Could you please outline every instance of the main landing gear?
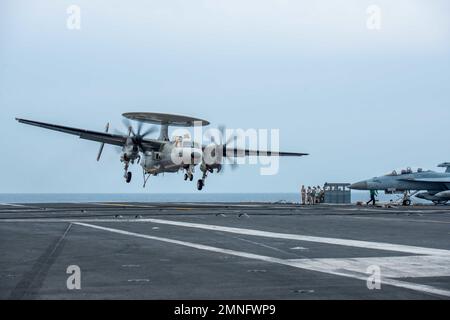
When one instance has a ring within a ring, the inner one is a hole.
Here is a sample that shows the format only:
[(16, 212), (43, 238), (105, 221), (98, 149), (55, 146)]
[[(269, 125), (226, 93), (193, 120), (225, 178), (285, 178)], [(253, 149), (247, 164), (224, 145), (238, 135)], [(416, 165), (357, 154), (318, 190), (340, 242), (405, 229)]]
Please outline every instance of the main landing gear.
[(416, 195), (419, 191), (415, 191), (414, 193), (410, 193), (410, 191), (405, 191), (403, 197), (401, 201), (403, 206), (409, 206), (413, 203), (412, 202), (411, 198)]
[(205, 183), (207, 176), (208, 170), (204, 170), (206, 171), (203, 171), (203, 175), (201, 180), (200, 178), (197, 183), (197, 188), (200, 192), (202, 190), (205, 185)]
[(129, 164), (129, 162), (127, 161), (125, 162), (125, 166), (124, 170), (125, 170), (124, 176), (126, 183), (130, 183), (132, 179), (132, 174), (129, 170), (128, 172)]
[(141, 159), (140, 155), (131, 158), (125, 154), (123, 154), (120, 161), (124, 163), (124, 176), (126, 183), (130, 183), (132, 179), (132, 173), (128, 171), (130, 163), (133, 164), (134, 164), (136, 160), (138, 165), (139, 164)]
[(125, 180), (126, 178), (126, 183), (130, 183), (132, 179), (132, 174), (131, 172), (127, 172), (126, 175)]

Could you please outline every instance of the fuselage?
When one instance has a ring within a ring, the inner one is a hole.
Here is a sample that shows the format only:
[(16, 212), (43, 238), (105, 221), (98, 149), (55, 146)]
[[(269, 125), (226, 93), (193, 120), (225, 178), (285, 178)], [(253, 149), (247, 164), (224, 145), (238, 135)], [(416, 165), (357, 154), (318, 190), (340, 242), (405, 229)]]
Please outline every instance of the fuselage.
[[(450, 173), (448, 169), (446, 173), (440, 173), (432, 171), (424, 171), (420, 169), (415, 172), (410, 169), (400, 171), (400, 173), (394, 171), (387, 175), (358, 182), (350, 186), (351, 189), (358, 190), (385, 190), (386, 193), (398, 193), (408, 191), (417, 191), (416, 197), (425, 200), (431, 201), (437, 204), (447, 203), (450, 199)], [(425, 191), (423, 192), (417, 193), (420, 191)]]
[[(448, 190), (446, 183), (441, 183), (437, 182), (444, 176), (449, 174), (439, 173), (432, 171), (424, 171), (420, 172), (401, 174), (392, 174), (378, 177), (358, 182), (352, 185), (351, 188), (355, 190), (384, 190), (392, 192), (397, 192), (415, 190), (442, 191)], [(427, 180), (425, 181), (419, 181), (421, 180)], [(433, 182), (433, 180), (437, 181)]]
[(191, 166), (195, 166), (201, 163), (203, 154), (200, 146), (196, 143), (189, 141), (185, 141), (178, 143), (177, 141), (171, 142), (167, 141), (159, 151), (147, 152), (144, 153), (141, 161), (141, 165), (146, 173), (154, 175), (165, 172), (176, 172), (180, 170), (185, 169)]

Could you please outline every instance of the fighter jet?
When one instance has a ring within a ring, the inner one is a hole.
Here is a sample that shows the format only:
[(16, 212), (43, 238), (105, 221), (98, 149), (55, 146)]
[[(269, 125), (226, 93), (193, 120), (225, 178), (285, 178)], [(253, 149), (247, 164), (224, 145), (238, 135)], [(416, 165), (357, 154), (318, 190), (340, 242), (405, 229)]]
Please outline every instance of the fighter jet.
[[(435, 204), (446, 204), (450, 199), (450, 163), (443, 163), (437, 166), (447, 170), (443, 173), (432, 171), (426, 171), (422, 169), (415, 170), (408, 168), (404, 170), (398, 171), (395, 170), (386, 175), (358, 182), (351, 185), (350, 188), (356, 190), (385, 190), (385, 194), (390, 194), (410, 192), (414, 191), (413, 195), (414, 195), (418, 198), (431, 201)], [(407, 205), (412, 204), (409, 197), (403, 201)]]

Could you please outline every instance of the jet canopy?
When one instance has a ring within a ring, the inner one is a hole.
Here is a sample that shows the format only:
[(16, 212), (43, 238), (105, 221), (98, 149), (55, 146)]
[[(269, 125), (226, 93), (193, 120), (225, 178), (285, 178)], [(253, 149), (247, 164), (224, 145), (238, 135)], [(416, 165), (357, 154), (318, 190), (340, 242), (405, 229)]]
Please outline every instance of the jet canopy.
[(420, 173), (426, 171), (421, 168), (414, 168), (408, 167), (405, 169), (394, 170), (386, 174), (385, 176), (397, 176), (411, 174), (416, 173)]

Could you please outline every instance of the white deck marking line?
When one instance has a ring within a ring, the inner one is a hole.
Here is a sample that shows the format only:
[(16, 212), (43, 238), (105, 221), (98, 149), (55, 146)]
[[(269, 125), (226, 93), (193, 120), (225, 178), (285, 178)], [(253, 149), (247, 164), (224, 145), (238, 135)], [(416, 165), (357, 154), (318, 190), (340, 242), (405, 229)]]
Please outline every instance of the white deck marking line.
[(392, 213), (407, 214), (412, 213), (410, 214), (425, 213), (437, 213), (441, 214), (444, 213), (446, 214), (448, 210), (444, 209), (443, 210), (435, 209), (419, 210), (421, 209), (413, 210), (403, 210), (392, 208), (391, 209), (387, 208), (378, 208), (380, 209), (372, 208), (334, 208), (331, 210), (342, 211), (363, 212), (384, 213)]
[(319, 237), (302, 235), (295, 234), (279, 233), (250, 229), (239, 228), (193, 223), (156, 219), (69, 219), (1, 219), (0, 222), (42, 222), (46, 223), (55, 222), (78, 222), (76, 221), (93, 222), (140, 223), (145, 222), (201, 229), (206, 230), (219, 231), (250, 236), (256, 236), (281, 239), (320, 243), (335, 245), (347, 246), (386, 251), (408, 253), (416, 255), (429, 255), (450, 256), (450, 250), (404, 245), (385, 243), (336, 238)]
[(450, 224), (450, 221), (431, 220), (423, 219), (398, 219), (394, 218), (376, 217), (351, 216), (347, 215), (345, 216), (339, 216), (339, 218), (361, 219), (364, 220), (373, 220), (398, 222), (402, 222), (423, 223), (429, 223), (446, 224)]
[(148, 279), (129, 279), (128, 282), (150, 282), (150, 280)]
[(20, 204), (8, 203), (0, 203), (0, 205), (6, 206), (17, 207), (26, 207), (33, 208), (33, 206), (24, 205)]
[(5, 215), (7, 215), (13, 213), (16, 215), (21, 214), (40, 213), (46, 212), (42, 209), (34, 208), (30, 207), (32, 208), (22, 209), (0, 209), (0, 214)]
[(302, 264), (306, 263), (317, 270), (319, 269), (324, 270), (338, 271), (342, 269), (358, 273), (365, 273), (369, 266), (376, 265), (380, 267), (382, 272), (382, 276), (388, 278), (410, 278), (433, 277), (450, 277), (450, 257), (442, 256), (404, 256), (402, 257), (382, 257), (360, 258), (330, 258), (308, 259), (291, 259), (290, 261)]
[(450, 255), (450, 250), (439, 249), (402, 245), (378, 242), (373, 242), (345, 239), (309, 236), (293, 234), (271, 232), (251, 229), (228, 227), (212, 225), (193, 223), (156, 219), (142, 219), (138, 221), (178, 226), (225, 232), (253, 236), (301, 241), (323, 243), (327, 244), (347, 246), (387, 251), (407, 253), (422, 255), (442, 255), (446, 256)]
[[(356, 273), (352, 271), (341, 270), (337, 271), (329, 270), (324, 270), (307, 263), (302, 263), (300, 259), (295, 261), (289, 260), (285, 260), (273, 257), (260, 255), (239, 251), (221, 248), (173, 239), (158, 237), (105, 227), (89, 224), (79, 222), (75, 222), (74, 224), (95, 229), (106, 231), (119, 234), (141, 238), (150, 240), (154, 240), (183, 246), (206, 251), (230, 255), (277, 264), (284, 265), (307, 270), (320, 272), (335, 275), (366, 281), (369, 275), (365, 274)], [(386, 278), (381, 280), (383, 284), (398, 287), (429, 294), (450, 297), (450, 291), (445, 290), (426, 285), (417, 284)]]
[(259, 242), (253, 241), (239, 237), (231, 237), (233, 238), (241, 241), (246, 242), (262, 247), (279, 252), (285, 254), (292, 255), (293, 253), (271, 246), (264, 244)]
[(105, 202), (105, 203), (97, 202), (95, 202), (90, 204), (101, 206), (107, 206), (118, 207), (122, 207), (141, 208), (153, 208), (156, 206), (152, 205), (145, 205), (133, 204), (129, 204), (117, 202), (113, 202), (109, 203)]

